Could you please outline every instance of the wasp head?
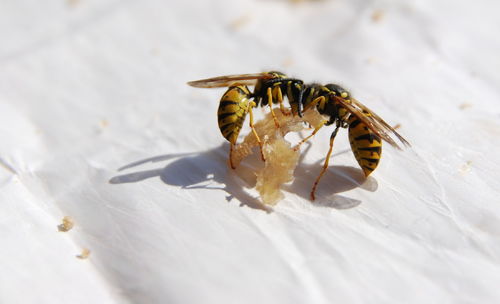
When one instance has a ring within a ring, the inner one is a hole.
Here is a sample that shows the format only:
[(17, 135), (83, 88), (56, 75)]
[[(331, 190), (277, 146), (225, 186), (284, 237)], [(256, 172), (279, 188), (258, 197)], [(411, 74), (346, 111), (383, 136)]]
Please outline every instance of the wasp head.
[(336, 84), (328, 84), (324, 86), (327, 88), (337, 96), (347, 99), (350, 97), (350, 93), (346, 90), (340, 86)]

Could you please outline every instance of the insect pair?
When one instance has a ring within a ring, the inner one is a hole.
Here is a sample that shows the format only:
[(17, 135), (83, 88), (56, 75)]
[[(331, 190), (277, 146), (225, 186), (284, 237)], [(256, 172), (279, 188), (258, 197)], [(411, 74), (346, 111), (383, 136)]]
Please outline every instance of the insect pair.
[[(315, 107), (325, 118), (320, 124), (316, 126), (312, 134), (302, 140), (297, 147), (311, 138), (324, 126), (335, 125), (335, 128), (330, 137), (330, 146), (321, 171), (314, 183), (311, 193), (311, 199), (314, 200), (316, 187), (327, 169), (333, 148), (335, 138), (339, 128), (348, 128), (350, 145), (356, 159), (366, 177), (375, 170), (381, 157), (382, 149), (382, 139), (398, 149), (402, 149), (391, 136), (395, 136), (404, 146), (411, 146), (408, 142), (380, 117), (360, 102), (351, 97), (350, 93), (339, 85), (333, 84), (322, 85), (318, 84), (305, 84), (302, 80), (288, 77), (280, 72), (268, 72), (264, 73), (233, 75), (216, 77), (189, 82), (188, 84), (194, 87), (208, 88), (229, 87), (220, 100), (218, 111), (218, 122), (221, 133), (231, 144), (229, 159), (232, 168), (235, 168), (231, 160), (231, 155), (247, 114), (250, 115), (250, 126), (255, 137), (260, 146), (261, 156), (263, 160), (262, 143), (253, 125), (253, 108), (259, 106), (269, 106), (277, 128), (280, 128), (273, 109), (273, 104), (279, 104), (280, 110), (284, 113), (288, 112), (283, 103), (286, 96), (290, 106), (291, 114), (302, 116), (302, 113)], [(248, 85), (255, 85), (253, 92), (248, 89)]]

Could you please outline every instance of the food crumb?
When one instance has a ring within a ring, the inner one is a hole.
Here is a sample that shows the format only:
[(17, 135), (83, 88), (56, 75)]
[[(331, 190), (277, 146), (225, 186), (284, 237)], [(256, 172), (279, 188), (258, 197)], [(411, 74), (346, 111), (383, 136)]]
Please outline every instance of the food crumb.
[(75, 8), (80, 4), (81, 0), (66, 0), (68, 7), (73, 8)]
[(79, 259), (86, 259), (90, 256), (90, 252), (91, 253), (89, 249), (85, 248), (83, 248), (82, 252), (78, 255), (75, 256)]
[(158, 48), (153, 48), (150, 50), (150, 54), (153, 56), (159, 56), (160, 54), (160, 49)]
[(73, 219), (69, 216), (64, 216), (61, 224), (57, 226), (59, 232), (67, 232), (70, 230), (74, 227), (74, 223)]
[(373, 64), (377, 61), (376, 58), (372, 57), (367, 58), (365, 61), (367, 64)]
[(100, 121), (100, 125), (102, 128), (106, 128), (109, 124), (109, 122), (105, 119), (104, 119)]
[(294, 60), (290, 57), (286, 57), (282, 62), (282, 65), (285, 67), (289, 67), (293, 65), (294, 64)]
[(468, 108), (472, 107), (472, 104), (466, 102), (461, 104), (460, 103), (459, 108), (460, 110), (464, 110)]
[(466, 173), (470, 172), (472, 167), (471, 164), (472, 166), (472, 161), (467, 161), (466, 163), (461, 166), (460, 171), (461, 175), (465, 175)]
[(399, 129), (400, 127), (401, 129), (401, 124), (399, 123), (393, 126), (394, 131), (395, 130)]
[(299, 4), (307, 2), (320, 2), (325, 0), (288, 0), (290, 3), (295, 4)]
[(377, 9), (375, 10), (374, 10), (371, 16), (371, 18), (374, 23), (378, 23), (382, 21), (384, 17), (384, 12), (382, 10), (378, 9)]
[(245, 25), (251, 20), (251, 16), (247, 13), (248, 14), (244, 14), (234, 20), (230, 23), (230, 27), (235, 30), (237, 30), (241, 28)]

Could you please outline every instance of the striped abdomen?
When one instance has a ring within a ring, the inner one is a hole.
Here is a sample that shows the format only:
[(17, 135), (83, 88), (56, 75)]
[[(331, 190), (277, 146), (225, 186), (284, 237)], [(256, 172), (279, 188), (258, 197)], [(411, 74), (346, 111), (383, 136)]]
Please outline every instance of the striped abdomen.
[(218, 114), (218, 124), (223, 137), (233, 144), (235, 144), (245, 119), (248, 109), (248, 105), (250, 96), (250, 92), (246, 86), (241, 85), (239, 86), (233, 86), (228, 89), (222, 97), (219, 106), (217, 114)]
[[(358, 163), (367, 177), (377, 166), (381, 157), (382, 149), (382, 143), (381, 138), (374, 133), (359, 119), (355, 115), (351, 115), (348, 120), (349, 128), (349, 139), (351, 148)], [(370, 113), (362, 113), (366, 116), (370, 116)]]

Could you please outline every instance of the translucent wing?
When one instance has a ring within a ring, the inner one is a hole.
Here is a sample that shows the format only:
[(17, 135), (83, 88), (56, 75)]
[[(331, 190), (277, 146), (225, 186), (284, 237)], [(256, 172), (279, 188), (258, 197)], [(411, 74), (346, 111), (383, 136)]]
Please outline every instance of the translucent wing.
[(383, 128), (388, 132), (390, 132), (396, 136), (400, 142), (404, 144), (406, 147), (410, 147), (412, 145), (403, 137), (392, 127), (387, 123), (379, 116), (374, 112), (360, 102), (354, 99), (353, 98), (353, 103), (365, 111), (371, 113), (373, 120), (382, 125)]
[(190, 86), (201, 88), (207, 88), (228, 87), (236, 84), (241, 85), (254, 85), (258, 79), (271, 79), (277, 76), (269, 73), (256, 73), (254, 74), (249, 74), (229, 75), (216, 77), (188, 82)]
[[(393, 134), (404, 146), (409, 147), (411, 146), (409, 142), (404, 138), (393, 128), (374, 112), (360, 102), (352, 98), (348, 101), (344, 99), (337, 96), (331, 96), (338, 102), (347, 110), (353, 115), (354, 115), (370, 128), (370, 130), (397, 149), (402, 149), (392, 138), (389, 134)], [(372, 114), (369, 116), (363, 115), (363, 111)]]

